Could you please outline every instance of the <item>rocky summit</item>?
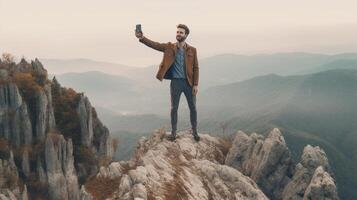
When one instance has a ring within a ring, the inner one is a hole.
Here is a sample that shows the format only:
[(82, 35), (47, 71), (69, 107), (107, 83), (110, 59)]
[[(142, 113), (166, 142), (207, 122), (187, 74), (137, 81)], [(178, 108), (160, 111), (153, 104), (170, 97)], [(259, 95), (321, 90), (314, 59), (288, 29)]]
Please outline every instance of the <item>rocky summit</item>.
[[(172, 199), (204, 200), (243, 199), (338, 199), (337, 191), (335, 183), (329, 172), (329, 168), (326, 155), (319, 147), (306, 146), (300, 162), (295, 165), (290, 157), (290, 153), (279, 130), (275, 128), (266, 137), (253, 133), (249, 136), (242, 131), (238, 131), (233, 141), (214, 137), (206, 133), (200, 133), (201, 139), (199, 143), (195, 141), (189, 131), (178, 132), (178, 139), (174, 142), (167, 139), (169, 132), (158, 129), (148, 138), (142, 137), (138, 144), (135, 154), (129, 161), (112, 162), (108, 167), (101, 167), (98, 174), (81, 189), (82, 199), (125, 199), (148, 200), (155, 199), (159, 200)], [(96, 187), (100, 184), (106, 187)]]

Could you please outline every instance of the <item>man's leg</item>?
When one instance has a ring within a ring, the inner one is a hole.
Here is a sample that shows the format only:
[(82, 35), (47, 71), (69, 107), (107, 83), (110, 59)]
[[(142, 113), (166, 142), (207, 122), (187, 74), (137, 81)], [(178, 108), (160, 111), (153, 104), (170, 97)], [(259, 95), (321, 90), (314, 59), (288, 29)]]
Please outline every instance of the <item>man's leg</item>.
[(175, 79), (172, 79), (170, 85), (171, 104), (171, 113), (170, 111), (171, 116), (171, 120), (172, 132), (175, 132), (176, 134), (177, 128), (177, 113), (179, 105), (180, 98), (182, 90), (180, 86), (180, 84), (179, 80)]
[(196, 100), (196, 95), (193, 95), (192, 92), (193, 89), (192, 88), (189, 84), (187, 80), (186, 81), (185, 86), (184, 93), (186, 97), (187, 101), (190, 111), (190, 118), (192, 129), (195, 132), (197, 132), (197, 117)]

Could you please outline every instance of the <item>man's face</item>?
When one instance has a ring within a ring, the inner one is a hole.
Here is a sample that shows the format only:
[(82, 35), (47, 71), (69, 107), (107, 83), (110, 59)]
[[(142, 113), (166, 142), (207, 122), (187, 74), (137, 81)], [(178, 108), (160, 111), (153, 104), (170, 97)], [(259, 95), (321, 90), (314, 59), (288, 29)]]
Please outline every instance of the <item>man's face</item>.
[(185, 36), (185, 29), (181, 28), (177, 28), (176, 37), (177, 41), (181, 42), (185, 40), (187, 36), (186, 34)]

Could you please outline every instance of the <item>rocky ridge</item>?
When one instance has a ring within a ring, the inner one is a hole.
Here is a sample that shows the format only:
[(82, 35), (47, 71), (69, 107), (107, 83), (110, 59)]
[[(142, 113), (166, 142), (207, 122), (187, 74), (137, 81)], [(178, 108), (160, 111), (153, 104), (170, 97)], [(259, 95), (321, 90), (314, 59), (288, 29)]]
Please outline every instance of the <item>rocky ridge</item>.
[[(112, 158), (114, 151), (111, 137), (108, 130), (99, 120), (87, 97), (82, 93), (77, 93), (70, 88), (61, 87), (55, 78), (51, 81), (47, 77), (47, 71), (37, 58), (29, 64), (24, 58), (18, 63), (8, 60), (0, 60), (0, 199), (72, 199), (80, 199), (80, 182), (86, 180), (89, 176), (97, 173), (100, 165), (99, 160), (106, 157), (108, 163)], [(93, 157), (92, 165), (87, 164), (85, 155)], [(76, 120), (66, 121), (72, 118)]]
[[(142, 137), (138, 144), (135, 155), (130, 161), (113, 162), (107, 167), (102, 167), (96, 177), (81, 189), (85, 199), (134, 199), (138, 200), (165, 199), (187, 199), (191, 200), (218, 199), (316, 199), (338, 199), (337, 190), (328, 163), (326, 155), (322, 149), (308, 145), (305, 148), (300, 162), (295, 165), (279, 129), (275, 128), (265, 137), (252, 132), (250, 136), (239, 130), (231, 144), (226, 140), (200, 132), (201, 142), (195, 142), (190, 133), (185, 131), (178, 133), (179, 137), (175, 143), (165, 139), (169, 133), (159, 129), (148, 138)], [(93, 187), (99, 183), (106, 187), (112, 186), (111, 190), (106, 193), (100, 190), (104, 188)]]

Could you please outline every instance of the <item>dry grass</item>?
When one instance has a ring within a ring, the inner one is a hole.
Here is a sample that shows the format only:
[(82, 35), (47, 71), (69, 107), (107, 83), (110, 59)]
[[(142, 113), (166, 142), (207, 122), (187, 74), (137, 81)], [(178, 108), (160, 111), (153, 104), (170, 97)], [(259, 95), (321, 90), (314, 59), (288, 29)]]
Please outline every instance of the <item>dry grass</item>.
[(114, 192), (118, 189), (121, 179), (121, 177), (112, 178), (108, 178), (102, 177), (98, 178), (94, 176), (93, 177), (89, 179), (85, 185), (86, 190), (93, 196), (95, 200), (103, 200), (112, 196)]
[(165, 199), (176, 200), (183, 200), (188, 199), (188, 196), (189, 188), (186, 188), (186, 187), (183, 180), (185, 176), (183, 169), (183, 167), (189, 167), (189, 164), (179, 159), (179, 152), (175, 151), (175, 149), (171, 149), (171, 152), (169, 149), (167, 155), (166, 155), (169, 160), (170, 163), (174, 169), (175, 173), (172, 182), (166, 182), (164, 185), (164, 191), (165, 191), (164, 195)]
[(160, 127), (157, 131), (158, 131), (161, 142), (166, 136), (166, 131), (164, 127)]
[(159, 137), (161, 141), (165, 138), (166, 133), (164, 128), (160, 128), (154, 131), (156, 132), (149, 137), (151, 138), (147, 138), (143, 145), (141, 146), (137, 145), (136, 149), (132, 157), (132, 159), (134, 162), (138, 162), (139, 161), (141, 156), (145, 154), (153, 144), (149, 143), (156, 140), (152, 138), (156, 137)]
[(219, 138), (220, 142), (220, 146), (219, 144), (218, 147), (222, 152), (225, 157), (228, 153), (232, 145), (232, 139), (228, 138)]
[[(85, 184), (85, 189), (92, 195), (95, 200), (103, 200), (110, 197), (114, 194), (114, 192), (118, 190), (122, 176), (113, 178), (105, 177), (98, 177), (94, 176), (90, 177), (86, 183)], [(132, 167), (129, 166), (129, 164), (125, 164), (121, 166), (123, 167), (122, 171), (122, 174), (128, 174), (128, 171), (136, 168), (136, 166)]]
[(106, 167), (109, 166), (110, 162), (111, 164), (112, 158), (108, 156), (101, 156), (98, 160), (98, 165), (99, 167), (104, 166)]

